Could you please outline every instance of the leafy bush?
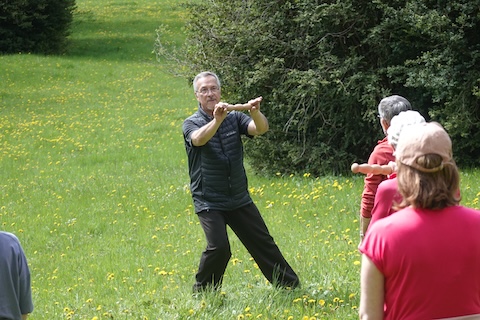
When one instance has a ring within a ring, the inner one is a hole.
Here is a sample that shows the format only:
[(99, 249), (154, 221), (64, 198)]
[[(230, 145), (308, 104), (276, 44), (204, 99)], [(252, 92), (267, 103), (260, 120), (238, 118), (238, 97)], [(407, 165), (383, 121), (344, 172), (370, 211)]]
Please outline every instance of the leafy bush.
[(66, 42), (66, 38), (69, 34), (69, 30), (73, 17), (73, 12), (75, 8), (75, 0), (4, 0), (0, 2), (0, 53), (10, 53), (27, 52), (48, 54), (55, 53), (60, 53), (65, 50)]
[(412, 102), (413, 107), (426, 117), (441, 122), (452, 136), (458, 163), (462, 165), (477, 165), (479, 160), (475, 151), (480, 148), (479, 111), (479, 36), (478, 32), (480, 0), (470, 1), (446, 1), (354, 0), (336, 1), (208, 0), (186, 4), (189, 19), (185, 29), (187, 38), (183, 50), (174, 52), (167, 50), (159, 28), (157, 43), (157, 55), (164, 57), (169, 55), (183, 65), (176, 71), (190, 79), (199, 71), (208, 70), (216, 72), (222, 78), (224, 99), (234, 102), (242, 102), (261, 94), (265, 100), (261, 108), (270, 121), (270, 132), (258, 139), (253, 139), (246, 144), (247, 154), (255, 158), (251, 165), (260, 171), (288, 173), (307, 171), (316, 175), (347, 172), (351, 163), (366, 161), (377, 140), (383, 137), (376, 115), (378, 102), (385, 96), (392, 94), (403, 95)]

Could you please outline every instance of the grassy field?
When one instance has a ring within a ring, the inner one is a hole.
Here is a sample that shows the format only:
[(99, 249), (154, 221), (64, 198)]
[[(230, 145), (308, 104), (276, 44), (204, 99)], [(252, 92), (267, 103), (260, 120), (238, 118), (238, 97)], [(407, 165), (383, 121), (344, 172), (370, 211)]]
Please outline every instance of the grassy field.
[[(77, 0), (71, 50), (65, 55), (48, 57), (24, 54), (0, 56), (0, 228), (18, 235), (25, 249), (31, 268), (35, 309), (31, 319), (312, 319), (356, 319), (359, 299), (358, 206), (363, 182), (360, 176), (315, 178), (310, 176), (264, 177), (249, 174), (250, 190), (281, 250), (302, 279), (302, 288), (293, 291), (277, 290), (269, 285), (236, 237), (231, 235), (233, 256), (227, 269), (221, 294), (192, 297), (191, 290), (200, 254), (205, 245), (203, 232), (193, 211), (188, 186), (187, 166), (181, 131), (181, 122), (197, 108), (190, 83), (167, 73), (152, 53), (156, 27), (166, 24), (174, 31), (171, 40), (181, 43), (183, 37), (180, 31), (185, 17), (175, 0), (125, 2), (117, 0)], [(478, 207), (478, 171), (462, 172), (463, 204)]]

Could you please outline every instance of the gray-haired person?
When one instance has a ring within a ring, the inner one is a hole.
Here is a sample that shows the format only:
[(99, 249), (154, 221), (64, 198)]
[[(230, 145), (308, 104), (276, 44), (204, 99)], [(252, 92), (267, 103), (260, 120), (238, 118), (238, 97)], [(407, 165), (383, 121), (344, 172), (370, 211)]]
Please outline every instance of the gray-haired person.
[[(410, 102), (402, 96), (394, 95), (383, 98), (378, 105), (378, 117), (384, 134), (384, 138), (378, 142), (369, 157), (368, 164), (385, 165), (396, 160), (393, 154), (393, 148), (388, 142), (387, 135), (387, 131), (390, 126), (390, 123), (393, 117), (399, 114), (400, 112), (410, 110), (412, 109)], [(372, 211), (374, 204), (376, 192), (379, 184), (387, 178), (387, 176), (379, 174), (367, 174), (364, 179), (364, 188), (362, 194), (360, 208), (360, 237), (363, 238), (372, 217)]]
[(413, 124), (401, 132), (395, 151), (397, 170), (398, 189), (402, 200), (397, 206), (400, 211), (379, 220), (371, 225), (359, 249), (362, 254), (360, 302), (359, 313), (361, 319), (383, 319), (387, 320), (408, 319), (480, 320), (480, 211), (460, 205), (460, 175), (453, 156), (451, 139), (443, 127), (436, 122)]
[(224, 273), (231, 255), (231, 251), (226, 226), (231, 228), (249, 252), (266, 278), (276, 286), (294, 288), (299, 285), (299, 279), (282, 254), (271, 235), (260, 213), (249, 194), (246, 174), (243, 161), (243, 146), (241, 136), (251, 137), (265, 133), (269, 128), (267, 119), (260, 110), (261, 97), (250, 100), (247, 105), (250, 115), (237, 111), (228, 111), (231, 105), (220, 101), (221, 95), (221, 86), (218, 76), (211, 72), (202, 72), (193, 79), (193, 86), (199, 109), (183, 122), (183, 133), (188, 160), (191, 192), (195, 211), (205, 234), (207, 245), (201, 256), (193, 291), (198, 292), (207, 289), (217, 289), (221, 286)]

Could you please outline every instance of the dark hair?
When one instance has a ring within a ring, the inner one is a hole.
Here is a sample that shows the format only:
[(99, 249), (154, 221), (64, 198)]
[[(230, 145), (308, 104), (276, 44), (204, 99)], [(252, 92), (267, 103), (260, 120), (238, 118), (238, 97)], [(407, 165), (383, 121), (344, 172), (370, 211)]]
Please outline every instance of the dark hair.
[[(427, 209), (442, 209), (446, 207), (456, 205), (460, 202), (459, 185), (459, 174), (458, 169), (453, 159), (449, 162), (443, 163), (443, 168), (438, 171), (429, 173), (420, 171), (414, 168), (397, 161), (397, 175), (398, 189), (403, 198), (402, 202), (395, 206), (397, 210), (409, 206)], [(425, 168), (434, 168), (442, 165), (442, 159), (439, 155), (433, 154), (422, 155), (416, 162)]]

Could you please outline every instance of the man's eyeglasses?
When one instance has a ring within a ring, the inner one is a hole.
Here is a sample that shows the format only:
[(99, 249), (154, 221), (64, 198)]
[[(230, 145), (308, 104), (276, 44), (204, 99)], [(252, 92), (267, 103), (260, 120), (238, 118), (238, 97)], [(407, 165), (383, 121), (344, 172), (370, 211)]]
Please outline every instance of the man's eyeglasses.
[(209, 92), (214, 93), (214, 94), (219, 92), (220, 90), (220, 88), (216, 86), (208, 88), (204, 87), (199, 90), (197, 90), (197, 94), (198, 93), (202, 95), (205, 95), (209, 93)]

